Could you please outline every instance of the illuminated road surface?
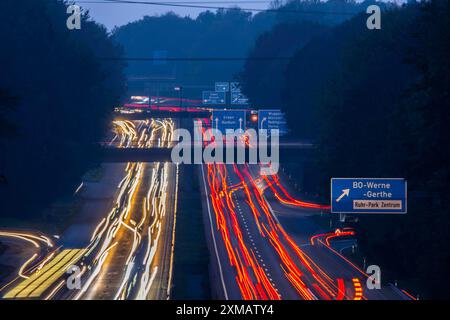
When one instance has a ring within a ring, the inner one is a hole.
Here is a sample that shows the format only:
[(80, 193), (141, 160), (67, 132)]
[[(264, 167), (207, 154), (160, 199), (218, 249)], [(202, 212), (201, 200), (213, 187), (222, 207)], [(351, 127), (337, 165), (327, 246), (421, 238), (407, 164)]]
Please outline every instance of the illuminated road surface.
[(27, 274), (33, 270), (41, 269), (40, 261), (43, 259), (47, 259), (52, 256), (52, 252), (54, 251), (54, 244), (51, 238), (36, 232), (26, 231), (0, 230), (0, 237), (2, 242), (7, 244), (7, 247), (10, 247), (12, 251), (20, 251), (20, 253), (8, 252), (11, 250), (7, 249), (2, 259), (10, 261), (3, 261), (12, 266), (11, 262), (17, 262), (23, 260), (17, 266), (17, 273), (11, 277), (3, 278), (4, 282), (0, 286), (0, 296), (5, 292), (7, 292), (12, 284), (17, 281), (21, 281), (28, 278)]
[[(346, 259), (334, 245), (340, 237), (354, 236), (354, 230), (346, 229), (315, 233), (318, 229), (310, 219), (310, 215), (329, 210), (328, 206), (299, 200), (293, 197), (285, 187), (278, 175), (260, 176), (259, 171), (260, 167), (255, 165), (235, 165), (212, 164), (200, 166), (207, 226), (209, 230), (214, 286), (220, 299), (294, 299), (317, 300), (408, 299), (408, 294), (398, 289), (388, 287), (381, 290), (367, 290), (365, 286), (367, 275), (355, 265)], [(168, 163), (127, 163), (123, 178), (118, 185), (112, 209), (98, 223), (87, 246), (78, 248), (57, 248), (36, 267), (28, 269), (27, 264), (36, 260), (34, 256), (20, 269), (18, 278), (22, 278), (9, 287), (3, 297), (9, 299), (166, 299), (170, 298), (178, 185), (178, 166)], [(168, 148), (172, 146), (172, 139), (175, 123), (169, 119), (151, 119), (138, 121), (114, 121), (114, 135), (108, 145), (117, 148)], [(81, 289), (70, 290), (65, 286), (66, 272), (74, 264), (81, 269)], [(26, 235), (6, 234), (30, 242), (46, 242), (45, 238)], [(291, 221), (302, 226), (302, 232), (294, 232), (286, 217), (296, 217)]]
[[(293, 208), (287, 207), (280, 210), (324, 210), (327, 206), (295, 200), (282, 190), (281, 183), (275, 179), (265, 179), (259, 175), (259, 166), (214, 164), (201, 166), (201, 173), (206, 195), (206, 209), (210, 225), (212, 254), (213, 264), (219, 273), (217, 277), (219, 296), (228, 299), (272, 299), (341, 300), (380, 299), (391, 298), (404, 299), (405, 295), (399, 294), (394, 290), (365, 290), (366, 275), (355, 266), (325, 245), (311, 245), (306, 251), (302, 243), (293, 238), (285, 229), (278, 219), (266, 197), (267, 192), (277, 193), (271, 197), (280, 205), (288, 203)], [(329, 234), (315, 241), (326, 241), (336, 236)], [(277, 189), (269, 188), (273, 184)]]
[(68, 250), (63, 250), (39, 271), (35, 272), (29, 277), (23, 281), (7, 293), (3, 298), (9, 299), (16, 298), (14, 299), (25, 298), (39, 298), (58, 280), (66, 273), (67, 269), (78, 262), (86, 251), (83, 249), (66, 249)]
[(106, 219), (113, 222), (106, 226), (106, 221), (99, 225), (98, 232), (93, 238), (95, 243), (101, 247), (94, 261), (92, 272), (87, 278), (82, 293), (76, 296), (77, 299), (166, 299), (170, 285), (173, 234), (175, 216), (174, 216), (176, 196), (175, 186), (176, 178), (176, 166), (169, 164), (153, 164), (141, 163), (139, 164), (130, 164), (129, 169), (131, 173), (129, 183), (132, 187), (122, 192), (125, 196), (124, 205), (117, 211), (118, 217)]
[[(167, 299), (170, 293), (173, 253), (173, 242), (176, 214), (178, 168), (174, 164), (164, 163), (129, 163), (126, 169), (127, 174), (119, 186), (120, 191), (116, 200), (116, 208), (111, 212), (109, 217), (100, 223), (92, 239), (92, 248), (97, 251), (93, 262), (92, 269), (86, 280), (82, 289), (74, 298), (79, 299)], [(128, 121), (116, 121), (115, 125), (119, 128), (112, 142), (119, 138), (118, 147), (132, 147), (145, 148), (170, 146), (174, 125), (171, 120), (147, 120), (134, 122)]]
[[(336, 281), (338, 287), (345, 287), (347, 300), (352, 293), (354, 299), (383, 300), (390, 299), (397, 300), (414, 299), (409, 293), (391, 285), (382, 285), (381, 289), (368, 289), (367, 285), (368, 275), (359, 267), (346, 258), (342, 253), (341, 249), (350, 248), (355, 243), (354, 236), (359, 231), (348, 228), (324, 230), (314, 222), (311, 217), (321, 213), (328, 214), (329, 206), (321, 206), (296, 199), (290, 193), (287, 182), (278, 175), (260, 177), (258, 166), (250, 166), (249, 171), (252, 178), (258, 182), (272, 213), (277, 216), (280, 222), (305, 254), (311, 258), (330, 277)], [(345, 240), (349, 237), (354, 240)]]
[[(9, 299), (167, 299), (170, 295), (173, 259), (173, 247), (175, 231), (178, 184), (178, 166), (168, 163), (128, 163), (125, 169), (123, 178), (117, 187), (117, 191), (110, 211), (98, 223), (87, 246), (79, 248), (65, 248), (63, 238), (61, 248), (57, 248), (53, 254), (42, 261), (38, 272), (34, 268), (21, 280), (16, 281), (9, 286), (7, 292), (3, 297)], [(150, 119), (139, 121), (114, 121), (115, 134), (110, 143), (111, 147), (124, 148), (130, 147), (137, 148), (167, 148), (172, 146), (172, 137), (175, 124), (171, 119)], [(79, 276), (81, 288), (70, 288), (66, 285), (67, 271), (76, 265), (81, 272)]]

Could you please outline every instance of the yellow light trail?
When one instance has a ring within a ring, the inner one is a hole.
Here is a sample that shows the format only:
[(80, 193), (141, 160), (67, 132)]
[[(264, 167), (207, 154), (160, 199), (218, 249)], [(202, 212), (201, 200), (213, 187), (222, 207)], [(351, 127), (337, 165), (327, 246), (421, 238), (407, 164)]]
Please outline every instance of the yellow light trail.
[(69, 267), (73, 265), (81, 258), (85, 251), (85, 249), (66, 249), (57, 255), (50, 263), (43, 267), (41, 271), (35, 273), (20, 283), (14, 288), (4, 295), (4, 298), (8, 299), (19, 298), (38, 298), (54, 283), (67, 271)]
[(25, 278), (25, 279), (29, 278), (28, 276), (24, 275), (24, 271), (29, 264), (33, 261), (35, 260), (38, 255), (38, 254), (34, 253), (32, 257), (27, 260), (21, 267), (18, 272), (19, 276)]
[[(133, 235), (132, 244), (129, 249), (127, 259), (123, 261), (124, 272), (117, 291), (115, 292), (114, 299), (126, 299), (131, 298), (146, 299), (153, 282), (157, 275), (158, 267), (155, 257), (161, 242), (162, 226), (167, 209), (169, 178), (169, 163), (155, 163), (152, 171), (147, 189), (137, 212), (133, 205), (137, 191), (140, 187), (146, 169), (144, 163), (128, 163), (126, 167), (126, 174), (118, 186), (119, 191), (115, 203), (115, 207), (110, 213), (108, 217), (100, 221), (93, 234), (88, 249), (89, 254), (95, 250), (96, 254), (94, 261), (94, 271), (89, 276), (82, 289), (74, 299), (82, 299), (87, 297), (83, 296), (91, 286), (98, 286), (95, 282), (101, 271), (109, 265), (111, 259), (106, 260), (106, 256), (114, 257), (116, 253), (111, 250), (120, 240), (119, 230), (131, 231)], [(119, 148), (150, 148), (156, 146), (167, 148), (171, 146), (174, 127), (173, 121), (169, 119), (153, 119), (134, 122), (127, 121), (115, 121), (116, 135), (120, 137)], [(147, 247), (142, 263), (144, 272), (140, 273), (136, 267), (138, 263), (136, 259), (140, 241), (147, 235)], [(130, 297), (130, 290), (137, 282), (139, 285), (137, 293)], [(173, 241), (172, 239), (171, 256), (171, 265), (173, 260)], [(151, 226), (145, 227), (147, 220)], [(178, 182), (174, 192), (178, 191)], [(113, 239), (117, 242), (111, 246)], [(114, 141), (118, 137), (114, 137), (110, 144)], [(171, 280), (171, 275), (169, 275), (169, 285)], [(178, 166), (176, 179), (178, 179)], [(172, 273), (172, 265), (169, 272)]]
[[(0, 231), (0, 237), (9, 237), (19, 239), (31, 243), (35, 247), (41, 249), (40, 241), (45, 244), (49, 247), (53, 247), (54, 245), (52, 241), (47, 237), (41, 235), (39, 236), (34, 234), (30, 232), (18, 232), (4, 231)], [(31, 265), (31, 264), (38, 256), (38, 254), (33, 254), (33, 256), (28, 259), (20, 268), (18, 272), (18, 276), (22, 278), (29, 278), (24, 273), (26, 272), (26, 268)], [(0, 291), (7, 287), (11, 283), (9, 283), (0, 289)]]

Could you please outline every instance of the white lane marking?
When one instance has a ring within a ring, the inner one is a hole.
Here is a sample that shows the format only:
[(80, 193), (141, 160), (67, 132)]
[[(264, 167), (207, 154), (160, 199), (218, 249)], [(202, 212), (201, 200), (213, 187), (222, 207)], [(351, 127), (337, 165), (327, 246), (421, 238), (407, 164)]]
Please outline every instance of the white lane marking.
[[(281, 298), (281, 294), (279, 294), (279, 291), (272, 279), (269, 270), (267, 269), (263, 259), (256, 246), (252, 236), (247, 226), (246, 220), (240, 207), (239, 202), (236, 198), (236, 205), (238, 208), (240, 212), (240, 216), (242, 217), (243, 223), (254, 250), (258, 257), (261, 264), (264, 268), (266, 274), (269, 278), (272, 285)], [(233, 194), (234, 197), (236, 197), (236, 194)], [(278, 221), (276, 217), (274, 218)]]
[(201, 165), (202, 175), (207, 203), (207, 206), (210, 223), (210, 227), (214, 246), (218, 265), (222, 284), (224, 291), (225, 299), (228, 300), (228, 294), (226, 288), (221, 265), (219, 258), (219, 256), (214, 233), (211, 215), (209, 200), (208, 194), (206, 186), (206, 182), (204, 172), (203, 165)]

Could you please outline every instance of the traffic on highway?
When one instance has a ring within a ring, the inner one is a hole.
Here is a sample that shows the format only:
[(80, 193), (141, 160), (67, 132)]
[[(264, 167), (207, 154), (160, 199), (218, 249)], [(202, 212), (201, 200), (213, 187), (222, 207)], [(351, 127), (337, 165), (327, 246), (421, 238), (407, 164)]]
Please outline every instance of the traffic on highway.
[[(104, 217), (95, 225), (90, 226), (92, 231), (88, 245), (80, 248), (68, 248), (72, 245), (65, 246), (65, 234), (55, 239), (26, 233), (0, 232), (1, 237), (12, 237), (31, 242), (39, 248), (44, 241), (47, 249), (54, 248), (46, 255), (42, 255), (39, 261), (37, 252), (21, 266), (18, 273), (19, 277), (2, 288), (3, 298), (8, 299), (31, 298), (54, 299), (140, 299), (167, 299), (170, 295), (173, 258), (173, 240), (176, 221), (178, 166), (168, 163), (130, 163), (118, 166), (123, 176), (117, 187), (110, 205), (112, 210), (103, 213)], [(144, 121), (114, 121), (113, 137), (108, 146), (119, 148), (149, 148), (153, 147), (166, 148), (171, 146), (174, 123), (171, 119), (148, 119)], [(67, 272), (76, 274), (73, 285), (79, 289), (73, 291), (65, 284), (71, 281), (67, 276)], [(54, 241), (59, 246), (55, 250)]]
[[(50, 314), (75, 316), (90, 304), (106, 318), (105, 309), (117, 317), (160, 316), (164, 318), (301, 317), (312, 307), (314, 316), (346, 317), (385, 316), (384, 304), (413, 310), (429, 301), (450, 300), (450, 211), (450, 147), (450, 94), (450, 0), (180, 0), (164, 2), (137, 0), (0, 0), (0, 231), (0, 310), (33, 311), (33, 317)], [(69, 304), (61, 314), (52, 307)]]
[[(412, 294), (385, 284), (378, 290), (369, 290), (363, 285), (369, 282), (376, 284), (378, 280), (344, 256), (339, 246), (344, 241), (356, 245), (356, 230), (346, 227), (324, 229), (311, 220), (306, 231), (290, 233), (283, 223), (283, 216), (290, 215), (302, 219), (330, 214), (330, 204), (303, 200), (290, 194), (288, 183), (281, 177), (281, 173), (261, 174), (261, 167), (271, 170), (271, 164), (227, 163), (212, 162), (199, 165), (197, 172), (201, 185), (203, 215), (207, 222), (204, 229), (210, 250), (211, 272), (219, 276), (212, 285), (216, 298), (236, 300), (345, 300), (378, 299), (412, 299)], [(0, 237), (8, 237), (33, 244), (38, 250), (19, 267), (16, 277), (1, 288), (3, 299), (144, 300), (171, 299), (176, 222), (178, 205), (179, 164), (167, 162), (129, 162), (114, 165), (120, 179), (109, 203), (109, 211), (99, 215), (99, 220), (75, 236), (84, 245), (76, 248), (70, 231), (54, 237), (23, 232), (1, 231)], [(104, 148), (135, 149), (173, 148), (176, 144), (176, 130), (181, 120), (174, 118), (150, 118), (139, 120), (118, 119), (113, 121), (107, 142), (102, 143)], [(202, 149), (218, 145), (218, 141), (208, 137), (213, 121), (197, 118), (191, 121), (191, 131), (203, 137)], [(251, 148), (257, 148), (243, 132), (233, 144)], [(89, 197), (91, 190), (82, 188), (76, 191)], [(88, 240), (84, 233), (90, 230)]]

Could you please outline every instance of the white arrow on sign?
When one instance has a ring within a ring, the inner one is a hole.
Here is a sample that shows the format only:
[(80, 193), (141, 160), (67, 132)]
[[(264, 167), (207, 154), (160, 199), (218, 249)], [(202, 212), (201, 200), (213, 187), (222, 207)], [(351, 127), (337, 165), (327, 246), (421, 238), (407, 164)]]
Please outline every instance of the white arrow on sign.
[(350, 189), (345, 189), (341, 190), (344, 192), (336, 199), (336, 202), (338, 202), (345, 196), (349, 196)]
[(268, 118), (264, 117), (261, 122), (261, 129), (260, 127), (261, 130), (264, 129), (264, 123), (267, 119)]
[(216, 116), (215, 123), (216, 121), (216, 130), (218, 130), (218, 124), (219, 120)]
[(239, 118), (240, 128), (241, 131), (242, 129), (242, 123), (243, 119), (241, 118)]

